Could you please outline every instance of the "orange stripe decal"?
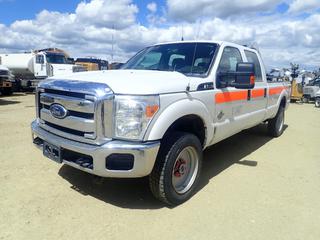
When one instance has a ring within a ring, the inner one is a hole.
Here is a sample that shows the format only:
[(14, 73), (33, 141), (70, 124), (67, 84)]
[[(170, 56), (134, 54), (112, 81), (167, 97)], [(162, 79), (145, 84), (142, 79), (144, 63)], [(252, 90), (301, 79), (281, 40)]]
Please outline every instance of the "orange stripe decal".
[(253, 89), (251, 92), (251, 97), (253, 98), (264, 97), (264, 89)]
[(273, 88), (270, 88), (269, 91), (269, 95), (273, 95), (280, 94), (282, 91), (283, 89), (284, 91), (285, 87), (277, 87)]
[(242, 100), (247, 100), (248, 94), (248, 92), (246, 91), (239, 91), (235, 92), (227, 92), (217, 93), (215, 96), (215, 100), (216, 104), (224, 103), (229, 102), (237, 101)]

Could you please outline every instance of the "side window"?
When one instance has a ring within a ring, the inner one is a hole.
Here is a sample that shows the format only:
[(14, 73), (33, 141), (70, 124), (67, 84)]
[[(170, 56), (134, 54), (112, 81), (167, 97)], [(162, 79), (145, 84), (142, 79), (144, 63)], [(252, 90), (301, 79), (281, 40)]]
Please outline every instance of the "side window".
[(260, 62), (256, 53), (250, 51), (246, 51), (245, 49), (245, 54), (248, 61), (249, 62), (254, 63), (255, 72), (255, 76), (256, 82), (262, 82), (262, 75)]
[[(226, 72), (235, 72), (236, 70), (237, 63), (242, 62), (243, 62), (240, 52), (237, 48), (231, 47), (225, 47), (222, 54), (220, 62), (218, 68), (217, 72), (219, 73)], [(230, 82), (234, 81), (234, 77), (230, 76), (231, 77), (225, 76), (222, 80), (226, 82)], [(217, 81), (217, 85), (220, 86), (220, 85)]]
[(243, 62), (240, 52), (237, 48), (231, 47), (225, 47), (219, 64), (218, 71), (218, 72), (235, 71), (236, 71), (236, 66), (238, 62)]
[(39, 64), (44, 64), (44, 59), (43, 55), (36, 55), (36, 63)]

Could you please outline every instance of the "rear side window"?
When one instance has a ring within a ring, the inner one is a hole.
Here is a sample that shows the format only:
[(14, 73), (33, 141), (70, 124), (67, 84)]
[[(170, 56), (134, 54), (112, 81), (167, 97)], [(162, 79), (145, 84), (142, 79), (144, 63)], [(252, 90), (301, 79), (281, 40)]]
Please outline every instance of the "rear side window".
[(257, 82), (262, 82), (262, 75), (260, 62), (256, 53), (250, 51), (246, 51), (245, 49), (245, 54), (248, 61), (248, 62), (253, 63), (254, 63), (255, 69), (255, 78)]

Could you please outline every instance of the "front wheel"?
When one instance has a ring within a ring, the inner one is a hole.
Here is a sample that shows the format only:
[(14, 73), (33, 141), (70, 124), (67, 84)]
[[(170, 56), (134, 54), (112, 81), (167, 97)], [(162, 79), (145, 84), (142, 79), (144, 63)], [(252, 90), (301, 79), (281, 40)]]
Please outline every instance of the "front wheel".
[(157, 158), (155, 165), (149, 177), (150, 188), (154, 196), (161, 201), (174, 206), (182, 203), (189, 199), (194, 194), (199, 179), (202, 160), (202, 147), (198, 138), (192, 134), (180, 132), (176, 132), (169, 135), (163, 139)]
[(274, 137), (278, 137), (283, 133), (284, 127), (284, 117), (285, 109), (284, 107), (280, 105), (280, 106), (276, 115), (276, 116), (268, 121), (268, 131), (270, 136)]
[(320, 98), (316, 98), (315, 103), (315, 107), (319, 108), (320, 106)]

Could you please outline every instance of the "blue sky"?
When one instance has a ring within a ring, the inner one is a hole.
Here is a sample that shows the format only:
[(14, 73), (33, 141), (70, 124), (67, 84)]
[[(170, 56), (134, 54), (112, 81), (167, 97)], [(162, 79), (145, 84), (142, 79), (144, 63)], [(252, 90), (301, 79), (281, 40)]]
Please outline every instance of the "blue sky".
[(9, 24), (17, 20), (32, 19), (36, 16), (35, 15), (44, 9), (51, 11), (70, 12), (74, 11), (79, 1), (75, 0), (0, 0), (0, 23)]
[[(8, 25), (12, 23), (17, 20), (32, 19), (34, 18), (36, 14), (45, 9), (49, 11), (53, 11), (66, 12), (70, 13), (74, 12), (77, 6), (81, 1), (77, 0), (0, 0), (0, 23)], [(148, 0), (135, 0), (134, 3), (139, 7), (139, 11), (137, 16), (138, 20), (141, 24), (147, 24), (146, 16), (148, 12), (146, 5), (151, 2)], [(165, 0), (154, 0), (160, 8), (165, 5)]]
[[(261, 0), (257, 1), (239, 0), (88, 0), (84, 1), (74, 0), (0, 0), (0, 31), (3, 37), (0, 38), (0, 53), (7, 52), (15, 52), (50, 47), (58, 47), (64, 49), (74, 57), (91, 56), (101, 57), (107, 59), (113, 54), (116, 61), (125, 61), (137, 51), (146, 46), (160, 42), (180, 40), (183, 32), (185, 40), (194, 40), (195, 38), (203, 40), (222, 40), (249, 45), (253, 43), (257, 43), (268, 67), (274, 67), (289, 66), (290, 62), (297, 62), (310, 68), (320, 67), (320, 0)], [(112, 43), (112, 34), (114, 38), (114, 51), (111, 55)]]

